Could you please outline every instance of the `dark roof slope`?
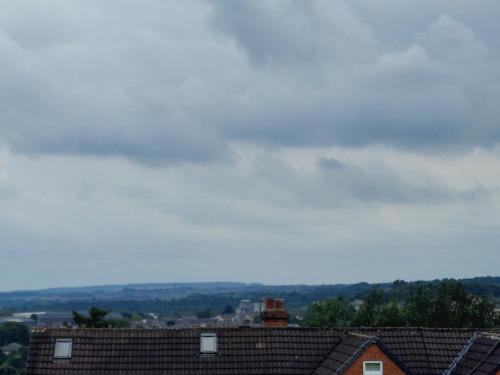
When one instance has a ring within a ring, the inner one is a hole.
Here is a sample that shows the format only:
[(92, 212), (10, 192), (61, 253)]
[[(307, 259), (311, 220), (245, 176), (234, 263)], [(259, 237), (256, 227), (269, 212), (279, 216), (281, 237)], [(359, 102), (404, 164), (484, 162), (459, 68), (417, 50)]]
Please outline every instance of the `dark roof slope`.
[[(38, 330), (32, 334), (27, 370), (29, 375), (82, 375), (141, 374), (145, 375), (174, 374), (178, 375), (201, 374), (311, 374), (341, 338), (341, 332), (336, 330), (300, 329), (227, 328), (219, 329), (143, 330), (80, 329)], [(53, 360), (55, 338), (73, 338), (73, 354), (71, 360)], [(200, 336), (201, 332), (215, 332), (218, 338), (218, 355), (200, 355)]]
[(314, 375), (329, 375), (340, 374), (352, 364), (364, 351), (370, 345), (378, 341), (377, 337), (347, 333), (338, 345), (333, 349), (325, 360), (319, 366), (314, 373)]
[(411, 372), (402, 362), (381, 343), (378, 337), (365, 335), (357, 333), (347, 333), (342, 340), (332, 351), (316, 370), (313, 375), (335, 375), (344, 373), (371, 345), (377, 345), (381, 351), (385, 354), (402, 369), (405, 373), (410, 374)]
[(495, 374), (500, 368), (500, 336), (490, 335), (480, 335), (473, 340), (454, 369), (451, 373), (453, 375), (486, 375)]
[[(339, 352), (348, 348), (337, 345), (357, 345), (352, 338), (346, 341), (346, 331), (337, 329), (291, 328), (213, 328), (215, 329), (143, 330), (91, 329), (39, 329), (32, 332), (28, 365), (28, 375), (106, 375), (119, 374), (123, 375), (138, 374), (150, 375), (231, 374), (245, 375), (256, 374), (312, 374), (335, 349)], [(387, 328), (357, 328), (354, 333), (376, 337), (383, 346), (396, 357), (414, 374), (444, 374), (475, 332), (471, 330), (459, 329)], [(53, 360), (55, 338), (73, 338), (73, 354), (71, 360)], [(214, 355), (199, 355), (200, 337), (201, 332), (215, 332), (218, 338), (218, 353)]]
[(358, 331), (361, 333), (378, 337), (388, 350), (395, 355), (410, 369), (413, 374), (434, 375), (442, 374), (447, 369), (463, 348), (475, 331), (468, 329), (410, 328), (385, 328), (383, 329), (363, 329)]

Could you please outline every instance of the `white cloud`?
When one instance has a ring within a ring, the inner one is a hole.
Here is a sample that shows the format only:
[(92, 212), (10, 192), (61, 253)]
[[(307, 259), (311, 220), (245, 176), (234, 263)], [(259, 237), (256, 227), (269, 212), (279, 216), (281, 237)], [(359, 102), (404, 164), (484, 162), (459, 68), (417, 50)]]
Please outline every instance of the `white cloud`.
[[(484, 262), (484, 257), (494, 255), (500, 221), (497, 214), (500, 203), (500, 178), (495, 174), (500, 156), (498, 150), (473, 152), (459, 157), (442, 157), (396, 151), (384, 148), (335, 148), (315, 149), (289, 148), (272, 150), (241, 144), (232, 146), (238, 156), (238, 162), (147, 167), (119, 158), (52, 156), (30, 158), (3, 150), (1, 154), (2, 185), (10, 191), (0, 201), (1, 254), (5, 269), (2, 290), (21, 286), (18, 274), (31, 275), (23, 278), (22, 287), (134, 281), (229, 279), (283, 283), (290, 282), (345, 282), (366, 279), (379, 282), (401, 275), (411, 278), (495, 273), (494, 262)], [(473, 249), (478, 256), (451, 269), (425, 266), (431, 256), (437, 263), (465, 256)], [(368, 272), (367, 263), (381, 265), (382, 274)], [(337, 160), (338, 167), (322, 166), (323, 160)], [(278, 262), (286, 273), (272, 272)], [(391, 264), (396, 273), (383, 268), (383, 262)], [(66, 269), (53, 280), (54, 269)], [(356, 259), (362, 264), (354, 272), (352, 267)], [(242, 267), (241, 259), (256, 268)]]

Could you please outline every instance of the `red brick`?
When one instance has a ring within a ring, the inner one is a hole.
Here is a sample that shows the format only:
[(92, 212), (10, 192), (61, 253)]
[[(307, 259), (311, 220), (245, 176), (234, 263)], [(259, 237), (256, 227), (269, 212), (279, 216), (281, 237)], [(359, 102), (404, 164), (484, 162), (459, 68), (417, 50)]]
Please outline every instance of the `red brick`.
[(368, 361), (379, 361), (383, 362), (383, 375), (405, 375), (401, 368), (388, 357), (383, 353), (377, 345), (373, 344), (365, 350), (363, 354), (343, 373), (346, 375), (363, 375), (363, 362)]

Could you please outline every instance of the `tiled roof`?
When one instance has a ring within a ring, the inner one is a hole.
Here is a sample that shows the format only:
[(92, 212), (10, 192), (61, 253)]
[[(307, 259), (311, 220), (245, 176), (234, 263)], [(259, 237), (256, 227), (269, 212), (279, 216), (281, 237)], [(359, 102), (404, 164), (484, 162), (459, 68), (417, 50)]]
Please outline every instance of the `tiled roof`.
[(474, 330), (462, 329), (443, 329), (421, 328), (385, 328), (383, 329), (362, 329), (360, 332), (368, 335), (377, 336), (389, 351), (399, 358), (414, 374), (423, 374), (427, 375), (442, 374), (450, 365), (474, 333)]
[(347, 333), (339, 343), (330, 353), (326, 359), (321, 363), (314, 373), (314, 375), (329, 375), (340, 374), (351, 365), (368, 346), (378, 341), (377, 337)]
[(458, 363), (451, 373), (453, 375), (486, 375), (495, 374), (500, 368), (500, 337), (498, 336), (484, 334), (474, 338)]
[[(298, 329), (232, 328), (221, 329), (139, 330), (116, 330), (102, 329), (80, 330), (53, 330), (37, 331), (32, 334), (29, 359), (27, 368), (30, 375), (104, 375), (119, 374), (123, 375), (136, 374), (150, 375), (169, 374), (181, 375), (202, 374), (310, 374), (338, 342), (341, 338), (340, 332), (335, 330)], [(73, 354), (70, 361), (53, 359), (55, 338), (73, 338)], [(200, 355), (200, 336), (201, 332), (213, 332), (217, 334), (218, 342), (218, 353), (214, 355)]]
[(381, 351), (385, 353), (394, 362), (407, 373), (411, 372), (401, 360), (396, 356), (384, 345), (380, 341), (378, 337), (374, 336), (369, 336), (357, 333), (348, 332), (341, 341), (315, 371), (313, 375), (334, 375), (341, 374), (346, 370), (363, 354), (366, 349), (372, 345), (377, 345)]
[[(335, 329), (291, 328), (216, 328), (212, 329), (145, 330), (93, 329), (54, 329), (36, 330), (32, 333), (27, 375), (110, 375), (114, 374), (129, 375), (147, 375), (236, 374), (241, 375), (262, 374), (312, 374), (333, 351), (340, 352), (349, 348), (338, 345), (357, 345), (354, 339), (343, 330)], [(471, 330), (459, 329), (387, 328), (381, 329), (357, 328), (353, 333), (376, 337), (383, 346), (395, 356), (414, 374), (444, 374), (475, 332)], [(201, 332), (216, 332), (218, 339), (218, 352), (214, 355), (199, 355)], [(72, 360), (54, 360), (53, 355), (56, 338), (71, 338), (73, 342)]]

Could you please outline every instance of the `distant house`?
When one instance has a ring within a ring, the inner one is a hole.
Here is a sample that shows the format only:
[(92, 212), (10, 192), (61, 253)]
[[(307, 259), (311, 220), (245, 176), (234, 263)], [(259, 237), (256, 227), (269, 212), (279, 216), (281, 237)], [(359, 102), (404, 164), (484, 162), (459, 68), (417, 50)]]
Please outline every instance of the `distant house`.
[(16, 352), (22, 349), (23, 347), (23, 346), (17, 343), (11, 343), (7, 345), (1, 347), (0, 350), (4, 355), (8, 355), (12, 353)]

